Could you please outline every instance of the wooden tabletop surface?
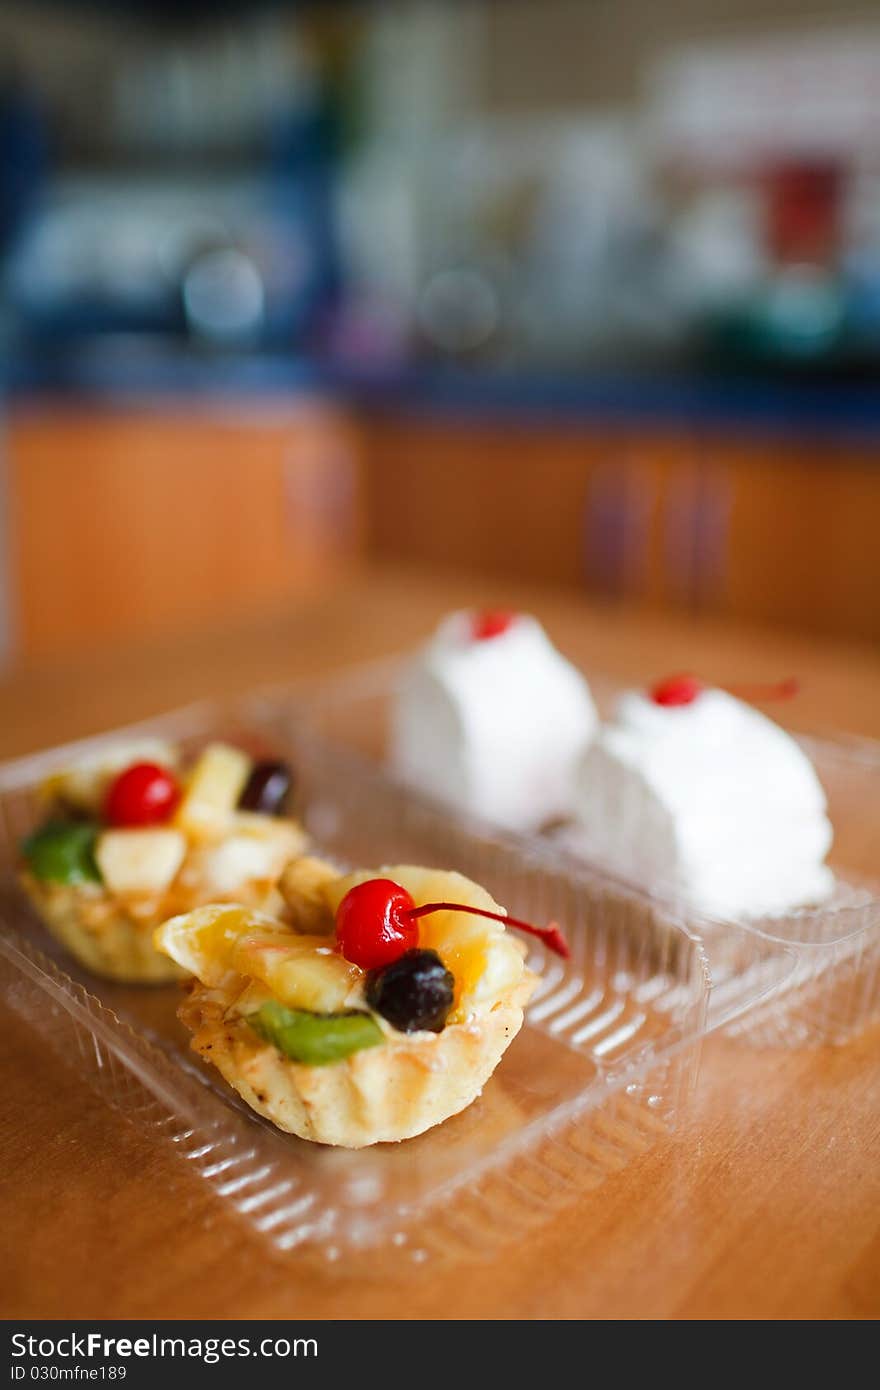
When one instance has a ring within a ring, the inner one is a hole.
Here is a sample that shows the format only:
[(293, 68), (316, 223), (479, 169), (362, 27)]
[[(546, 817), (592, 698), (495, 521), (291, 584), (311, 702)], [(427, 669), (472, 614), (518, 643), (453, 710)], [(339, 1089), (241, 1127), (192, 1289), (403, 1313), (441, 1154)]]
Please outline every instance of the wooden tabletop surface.
[[(110, 1110), (5, 1009), (0, 1009), (0, 1246), (0, 1313), (6, 1317), (564, 1317), (877, 1317), (880, 1300), (880, 1028), (841, 1048), (767, 1052), (724, 1038), (709, 1038), (692, 1112), (682, 1128), (519, 1244), (483, 1261), (409, 1271), (404, 1286), (330, 1270), (267, 1261), (197, 1177), (184, 1176), (178, 1159)], [(193, 698), (325, 670), (400, 649), (418, 639), (447, 607), (471, 601), (515, 604), (538, 612), (559, 644), (583, 665), (639, 680), (685, 667), (725, 682), (797, 673), (805, 682), (790, 722), (880, 736), (880, 656), (867, 649), (589, 605), (571, 596), (385, 571), (233, 632), (211, 633), (117, 654), (83, 655), (75, 664), (12, 673), (0, 686), (0, 756), (13, 755), (169, 708)]]

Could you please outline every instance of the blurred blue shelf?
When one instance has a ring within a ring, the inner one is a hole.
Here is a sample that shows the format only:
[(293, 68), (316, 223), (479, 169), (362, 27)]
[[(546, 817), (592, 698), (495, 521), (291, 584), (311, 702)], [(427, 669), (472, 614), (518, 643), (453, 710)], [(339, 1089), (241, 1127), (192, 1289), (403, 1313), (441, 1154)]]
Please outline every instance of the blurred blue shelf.
[(327, 375), (320, 366), (307, 359), (259, 354), (238, 357), (202, 355), (170, 347), (167, 351), (144, 353), (135, 346), (134, 350), (98, 352), (84, 349), (53, 355), (16, 353), (0, 356), (0, 390), (7, 400), (49, 396), (76, 397), (93, 400), (164, 399), (183, 395), (210, 398), (300, 393), (324, 386)]
[(805, 436), (880, 436), (880, 383), (792, 382), (665, 375), (591, 375), (583, 377), (417, 367), (382, 373), (354, 371), (311, 359), (264, 353), (229, 356), (199, 354), (176, 347), (146, 350), (126, 343), (124, 351), (103, 345), (49, 356), (18, 350), (0, 354), (0, 394), (7, 402), (47, 396), (121, 403), (157, 404), (182, 395), (207, 402), (320, 395), (374, 410), (465, 419), (511, 420), (525, 425), (594, 424), (637, 428), (659, 427)]
[(880, 385), (846, 385), (832, 382), (803, 384), (689, 376), (656, 376), (590, 375), (582, 378), (429, 371), (412, 371), (395, 379), (349, 377), (349, 387), (366, 405), (415, 413), (446, 414), (478, 418), (513, 418), (527, 422), (576, 424), (590, 422), (633, 427), (657, 425), (695, 430), (706, 428), (802, 434), (880, 434)]

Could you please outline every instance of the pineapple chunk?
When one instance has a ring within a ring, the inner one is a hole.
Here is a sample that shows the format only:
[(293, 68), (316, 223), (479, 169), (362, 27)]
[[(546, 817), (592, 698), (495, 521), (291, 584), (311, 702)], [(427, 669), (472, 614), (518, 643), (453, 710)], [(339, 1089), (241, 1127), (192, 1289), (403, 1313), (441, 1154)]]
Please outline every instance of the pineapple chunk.
[(306, 833), (297, 821), (289, 818), (271, 815), (263, 812), (236, 810), (230, 816), (227, 823), (230, 831), (264, 840), (278, 840), (281, 836), (288, 840), (295, 838), (297, 850), (301, 852), (307, 841)]
[(266, 915), (238, 905), (210, 904), (171, 918), (155, 930), (153, 939), (156, 948), (212, 989), (241, 982), (233, 962), (233, 953), (238, 939), (257, 930), (266, 938), (273, 935), (289, 936), (289, 927)]
[(239, 991), (246, 980), (255, 980), (266, 986), (275, 998), (287, 1006), (331, 1013), (345, 1006), (351, 994), (363, 978), (363, 972), (332, 949), (323, 937), (298, 936), (289, 926), (260, 913), (233, 906), (210, 905), (168, 921), (153, 935), (157, 947), (210, 987)]
[(285, 940), (267, 936), (258, 931), (240, 938), (233, 951), (234, 964), (240, 974), (265, 984), (279, 1001), (289, 1007), (305, 1009), (321, 1013), (333, 1012), (345, 1008), (353, 990), (364, 977), (360, 968), (348, 962), (328, 944), (326, 938), (289, 934)]
[(328, 889), (339, 880), (339, 872), (332, 864), (318, 858), (303, 855), (292, 860), (284, 870), (279, 883), (280, 892), (288, 907), (292, 926), (298, 932), (311, 934), (332, 933), (335, 925), (335, 916), (328, 899)]
[(74, 808), (91, 812), (100, 812), (109, 784), (120, 772), (139, 762), (152, 762), (168, 768), (175, 768), (179, 760), (178, 750), (166, 741), (155, 738), (145, 738), (113, 745), (98, 753), (79, 759), (67, 768), (54, 773), (45, 779), (40, 788), (41, 797), (48, 801), (61, 801)]
[(273, 876), (272, 870), (274, 861), (271, 848), (247, 837), (229, 836), (214, 846), (209, 846), (193, 851), (185, 873), (186, 886), (198, 887), (200, 892), (208, 897), (231, 893), (241, 885), (255, 880), (268, 879)]
[(229, 820), (229, 828), (233, 833), (226, 835), (216, 844), (205, 845), (192, 851), (184, 871), (186, 885), (196, 887), (206, 894), (227, 894), (235, 891), (240, 885), (256, 880), (277, 880), (285, 866), (303, 847), (305, 836), (295, 822), (246, 813), (235, 813)]
[(190, 776), (185, 795), (176, 813), (175, 823), (185, 834), (197, 840), (213, 837), (221, 833), (230, 814), (234, 811), (251, 769), (251, 760), (244, 752), (229, 745), (219, 743), (208, 746), (201, 755)]
[(122, 829), (103, 832), (96, 843), (95, 857), (105, 885), (113, 893), (162, 893), (168, 888), (179, 870), (186, 851), (186, 841), (181, 833), (172, 829)]

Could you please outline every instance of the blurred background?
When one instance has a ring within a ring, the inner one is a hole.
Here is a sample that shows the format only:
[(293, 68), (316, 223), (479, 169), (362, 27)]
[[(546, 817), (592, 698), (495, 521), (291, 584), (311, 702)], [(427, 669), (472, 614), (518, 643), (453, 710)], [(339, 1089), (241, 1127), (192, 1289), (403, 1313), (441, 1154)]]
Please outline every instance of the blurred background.
[(289, 604), (380, 559), (477, 574), (558, 583), (611, 602), (719, 615), (873, 642), (880, 631), (880, 13), (842, 0), (434, 0), (286, 3), (13, 0), (0, 5), (0, 652), (7, 665), (223, 623)]

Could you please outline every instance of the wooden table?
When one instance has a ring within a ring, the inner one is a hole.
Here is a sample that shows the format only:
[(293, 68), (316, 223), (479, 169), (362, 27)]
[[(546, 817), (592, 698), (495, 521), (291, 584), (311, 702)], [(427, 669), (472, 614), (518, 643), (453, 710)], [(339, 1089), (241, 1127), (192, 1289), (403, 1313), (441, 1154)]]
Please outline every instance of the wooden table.
[[(767, 1053), (717, 1037), (708, 1041), (693, 1115), (683, 1130), (602, 1184), (527, 1241), (488, 1262), (414, 1274), (392, 1292), (382, 1284), (265, 1261), (197, 1178), (185, 1178), (185, 1203), (170, 1203), (165, 1188), (180, 1175), (178, 1160), (114, 1115), (6, 1013), (0, 1010), (0, 1147), (3, 1316), (61, 1317), (665, 1317), (877, 1317), (880, 1302), (880, 1029), (841, 1049)], [(336, 667), (412, 644), (447, 607), (474, 599), (528, 606), (539, 613), (560, 645), (584, 664), (637, 680), (687, 667), (722, 681), (798, 673), (806, 682), (791, 721), (880, 736), (880, 657), (862, 649), (593, 606), (556, 594), (382, 572), (284, 615), (270, 615), (246, 628), (111, 656), (99, 654), (64, 667), (16, 672), (0, 686), (0, 755), (14, 754), (171, 707), (194, 697)]]

